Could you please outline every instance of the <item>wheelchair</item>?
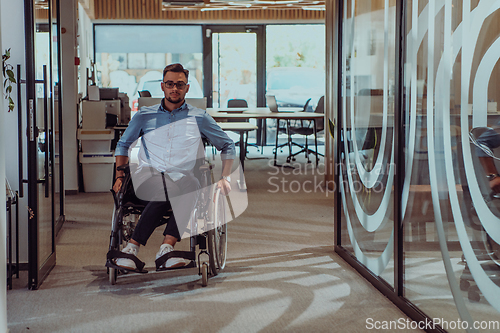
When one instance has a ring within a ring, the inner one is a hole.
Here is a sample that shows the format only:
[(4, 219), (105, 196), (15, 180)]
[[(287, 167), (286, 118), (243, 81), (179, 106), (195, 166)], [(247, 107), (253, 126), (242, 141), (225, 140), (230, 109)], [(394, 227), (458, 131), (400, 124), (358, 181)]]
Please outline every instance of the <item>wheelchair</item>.
[[(201, 277), (201, 286), (207, 286), (209, 276), (216, 276), (225, 266), (226, 262), (227, 242), (226, 207), (228, 198), (221, 194), (220, 189), (216, 187), (212, 170), (213, 166), (209, 161), (205, 160), (195, 166), (195, 175), (201, 183), (197, 203), (189, 221), (190, 237), (190, 251), (173, 251), (155, 261), (156, 271), (191, 268), (198, 267), (198, 273)], [(134, 192), (129, 164), (117, 168), (125, 173), (121, 189), (116, 193), (112, 190), (114, 201), (114, 208), (109, 247), (106, 264), (110, 285), (116, 284), (119, 274), (127, 274), (131, 272), (148, 273), (144, 268), (145, 264), (136, 257), (120, 252), (131, 238), (136, 224), (144, 208), (148, 202), (137, 198)], [(190, 261), (188, 265), (179, 268), (161, 268), (169, 257), (181, 257)], [(129, 271), (115, 265), (115, 259), (119, 257), (126, 257), (135, 261), (138, 271)], [(166, 223), (173, 214), (170, 208), (168, 214), (164, 217)], [(207, 257), (209, 262), (200, 260), (202, 256)]]

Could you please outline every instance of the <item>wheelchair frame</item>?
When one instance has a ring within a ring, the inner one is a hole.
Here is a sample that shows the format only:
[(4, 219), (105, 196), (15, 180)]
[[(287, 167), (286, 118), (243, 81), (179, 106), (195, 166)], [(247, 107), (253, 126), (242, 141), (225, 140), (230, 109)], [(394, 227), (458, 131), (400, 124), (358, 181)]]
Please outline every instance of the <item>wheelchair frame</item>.
[[(215, 184), (212, 170), (213, 166), (207, 159), (198, 169), (201, 188), (196, 205), (189, 222), (191, 232), (190, 241), (190, 251), (174, 251), (169, 253), (173, 257), (181, 257), (191, 261), (180, 269), (198, 267), (198, 273), (201, 277), (202, 286), (208, 285), (208, 276), (215, 276), (225, 267), (227, 247), (227, 228), (225, 214), (226, 209), (224, 197), (220, 192), (220, 188), (215, 188)], [(116, 169), (124, 171), (125, 175), (122, 186), (117, 194), (112, 190), (114, 201), (114, 207), (109, 249), (106, 262), (110, 285), (116, 284), (118, 275), (131, 272), (115, 265), (117, 251), (121, 251), (127, 241), (131, 238), (135, 224), (147, 203), (135, 197), (129, 165), (124, 165)], [(140, 273), (148, 273), (143, 269), (145, 264), (134, 257)], [(161, 264), (156, 260), (157, 271), (178, 269), (180, 268), (164, 269), (159, 268)], [(208, 255), (208, 263), (200, 260), (201, 254)], [(199, 233), (199, 225), (201, 221), (203, 232)], [(199, 251), (196, 259), (197, 246)]]

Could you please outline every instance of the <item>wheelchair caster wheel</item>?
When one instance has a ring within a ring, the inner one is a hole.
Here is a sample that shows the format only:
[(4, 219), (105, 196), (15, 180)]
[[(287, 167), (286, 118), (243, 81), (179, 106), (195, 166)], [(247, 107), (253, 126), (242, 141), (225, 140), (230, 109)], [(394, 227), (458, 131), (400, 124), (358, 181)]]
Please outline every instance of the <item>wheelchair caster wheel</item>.
[(109, 268), (109, 281), (111, 285), (115, 285), (116, 283), (118, 272), (118, 270), (114, 268)]
[(208, 284), (208, 267), (207, 263), (204, 262), (202, 265), (201, 269), (202, 277), (201, 281), (202, 287), (206, 287)]

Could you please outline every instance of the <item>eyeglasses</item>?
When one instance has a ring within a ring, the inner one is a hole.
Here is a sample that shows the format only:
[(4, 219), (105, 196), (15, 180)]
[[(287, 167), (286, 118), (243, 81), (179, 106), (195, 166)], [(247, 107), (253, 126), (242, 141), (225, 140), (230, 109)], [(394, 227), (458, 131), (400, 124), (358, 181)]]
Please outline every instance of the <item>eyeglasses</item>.
[(176, 82), (172, 81), (168, 80), (170, 81), (164, 81), (163, 83), (165, 84), (166, 88), (170, 89), (174, 87), (175, 85), (179, 90), (183, 90), (186, 86), (187, 84), (185, 82), (181, 81)]

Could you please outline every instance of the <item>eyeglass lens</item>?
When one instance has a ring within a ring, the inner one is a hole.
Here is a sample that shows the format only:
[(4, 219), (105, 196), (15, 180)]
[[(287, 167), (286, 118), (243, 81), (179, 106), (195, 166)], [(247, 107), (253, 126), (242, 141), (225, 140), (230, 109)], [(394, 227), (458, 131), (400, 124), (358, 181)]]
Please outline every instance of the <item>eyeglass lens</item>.
[(174, 87), (174, 85), (179, 89), (184, 89), (186, 87), (186, 83), (182, 81), (175, 82), (173, 81), (167, 81), (163, 83), (165, 84), (165, 86), (170, 89)]

